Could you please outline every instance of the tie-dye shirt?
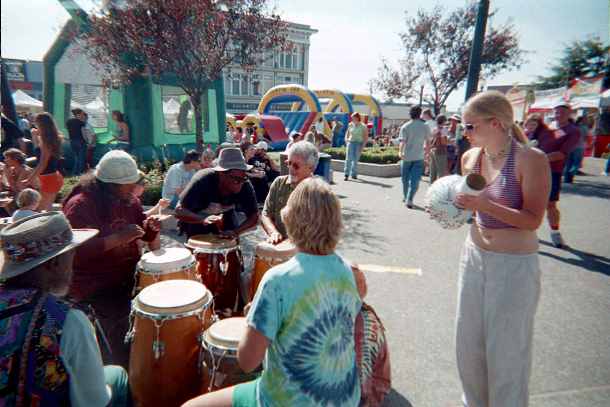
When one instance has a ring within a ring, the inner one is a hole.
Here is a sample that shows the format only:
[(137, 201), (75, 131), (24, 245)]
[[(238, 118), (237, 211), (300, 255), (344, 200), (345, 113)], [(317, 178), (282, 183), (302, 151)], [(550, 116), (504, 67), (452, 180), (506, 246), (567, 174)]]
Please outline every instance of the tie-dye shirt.
[(264, 370), (257, 388), (258, 406), (358, 406), (360, 399), (360, 384), (356, 362), (354, 335), (354, 321), (362, 305), (350, 267), (338, 255), (317, 256), (299, 253), (289, 261), (273, 268), (265, 274), (254, 298), (247, 320), (249, 325), (259, 331), (271, 341), (264, 362)]

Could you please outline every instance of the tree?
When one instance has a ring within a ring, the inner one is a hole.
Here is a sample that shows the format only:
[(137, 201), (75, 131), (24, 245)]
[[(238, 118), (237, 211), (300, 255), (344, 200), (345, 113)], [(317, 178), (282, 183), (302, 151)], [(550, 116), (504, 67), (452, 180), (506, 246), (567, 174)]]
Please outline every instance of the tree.
[[(384, 60), (375, 80), (376, 88), (389, 96), (410, 99), (421, 84), (428, 89), (423, 99), (434, 106), (434, 110), (438, 114), (450, 94), (463, 84), (467, 76), (471, 45), (473, 40), (477, 11), (477, 3), (472, 3), (449, 12), (444, 7), (436, 6), (430, 11), (419, 9), (415, 16), (405, 15), (405, 31), (399, 34), (403, 47), (404, 56), (399, 61), (400, 69), (396, 70)], [(488, 26), (483, 48), (481, 73), (488, 79), (503, 71), (520, 67), (524, 60), (525, 52), (519, 48), (518, 39), (512, 24), (507, 23), (498, 27)], [(495, 15), (496, 11), (492, 11), (489, 16)]]
[(202, 102), (211, 84), (222, 76), (223, 69), (235, 63), (249, 70), (263, 61), (264, 50), (287, 48), (286, 25), (275, 13), (267, 11), (267, 0), (123, 0), (118, 7), (112, 2), (99, 15), (90, 17), (90, 24), (82, 26), (76, 37), (83, 41), (81, 49), (94, 60), (114, 83), (127, 83), (139, 76), (150, 75), (154, 81), (170, 78), (188, 95), (194, 110), (196, 125), (196, 141), (200, 149), (203, 149)]
[(606, 46), (597, 38), (591, 38), (581, 41), (575, 41), (570, 44), (564, 49), (563, 54), (555, 64), (550, 67), (551, 75), (546, 77), (539, 77), (538, 89), (549, 89), (568, 86), (573, 79), (582, 77), (589, 78), (604, 74), (608, 88), (610, 77), (610, 65), (608, 62), (608, 56), (610, 52), (610, 47)]

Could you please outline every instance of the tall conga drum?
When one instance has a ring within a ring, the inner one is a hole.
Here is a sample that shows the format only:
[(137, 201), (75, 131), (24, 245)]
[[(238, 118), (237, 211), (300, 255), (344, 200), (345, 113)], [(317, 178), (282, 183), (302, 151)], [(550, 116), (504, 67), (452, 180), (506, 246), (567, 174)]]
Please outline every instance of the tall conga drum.
[(161, 281), (179, 279), (195, 280), (200, 282), (200, 278), (196, 271), (196, 260), (192, 253), (186, 248), (164, 248), (153, 251), (143, 254), (136, 267), (136, 282), (134, 289), (136, 293), (142, 289), (150, 285)]
[(203, 392), (208, 392), (246, 382), (253, 380), (259, 376), (262, 369), (261, 367), (249, 373), (245, 373), (239, 366), (237, 359), (237, 351), (239, 342), (244, 335), (247, 328), (246, 318), (242, 317), (233, 317), (224, 319), (214, 323), (209, 329), (205, 331), (202, 337), (202, 356)]
[(209, 289), (214, 297), (215, 308), (220, 313), (229, 308), (235, 313), (242, 312), (244, 304), (239, 294), (240, 275), (243, 268), (243, 261), (241, 251), (237, 239), (222, 239), (214, 234), (192, 236), (185, 245), (193, 251), (197, 262), (197, 272), (201, 278), (202, 283)]
[(201, 333), (212, 324), (212, 295), (202, 283), (189, 280), (167, 280), (145, 287), (132, 302), (131, 326), (125, 340), (131, 342), (129, 367), (130, 387), (135, 406), (178, 406), (199, 394), (201, 386), (201, 379), (199, 362)]
[(295, 247), (290, 240), (285, 240), (276, 245), (272, 245), (271, 243), (265, 241), (258, 244), (255, 253), (255, 263), (250, 283), (249, 292), (249, 302), (253, 299), (257, 289), (265, 273), (271, 268), (277, 265), (285, 262), (294, 256), (297, 251)]

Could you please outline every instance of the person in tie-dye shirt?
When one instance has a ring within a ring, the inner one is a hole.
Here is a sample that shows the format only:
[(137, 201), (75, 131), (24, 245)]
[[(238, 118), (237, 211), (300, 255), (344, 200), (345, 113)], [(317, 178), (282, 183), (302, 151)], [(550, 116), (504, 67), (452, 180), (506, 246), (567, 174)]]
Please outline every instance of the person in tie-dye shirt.
[(350, 264), (333, 252), (339, 239), (342, 226), (339, 200), (324, 181), (312, 177), (301, 182), (290, 196), (281, 216), (291, 240), (298, 249), (298, 253), (290, 260), (269, 270), (262, 279), (247, 316), (248, 330), (239, 344), (238, 359), (241, 368), (247, 372), (254, 370), (264, 359), (262, 375), (256, 380), (195, 398), (184, 405), (190, 407), (211, 405), (240, 406), (359, 406), (361, 393), (359, 374), (356, 362), (354, 325), (362, 303)]

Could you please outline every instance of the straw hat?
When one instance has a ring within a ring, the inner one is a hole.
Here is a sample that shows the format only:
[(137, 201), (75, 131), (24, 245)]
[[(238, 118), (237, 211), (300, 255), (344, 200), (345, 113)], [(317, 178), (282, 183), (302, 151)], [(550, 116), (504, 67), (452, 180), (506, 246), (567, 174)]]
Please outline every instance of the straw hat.
[(77, 247), (98, 234), (98, 229), (72, 229), (66, 217), (60, 212), (47, 212), (24, 218), (6, 227), (0, 231), (0, 238), (2, 253), (0, 260), (0, 281), (20, 275), (51, 259)]
[(102, 157), (97, 166), (95, 171), (95, 175), (97, 179), (103, 182), (117, 184), (133, 184), (138, 182), (141, 176), (135, 160), (126, 152), (119, 150), (111, 150)]
[(247, 171), (251, 169), (252, 165), (246, 164), (245, 160), (240, 148), (228, 147), (229, 148), (222, 149), (219, 156), (217, 165), (213, 169), (217, 171), (240, 170)]

